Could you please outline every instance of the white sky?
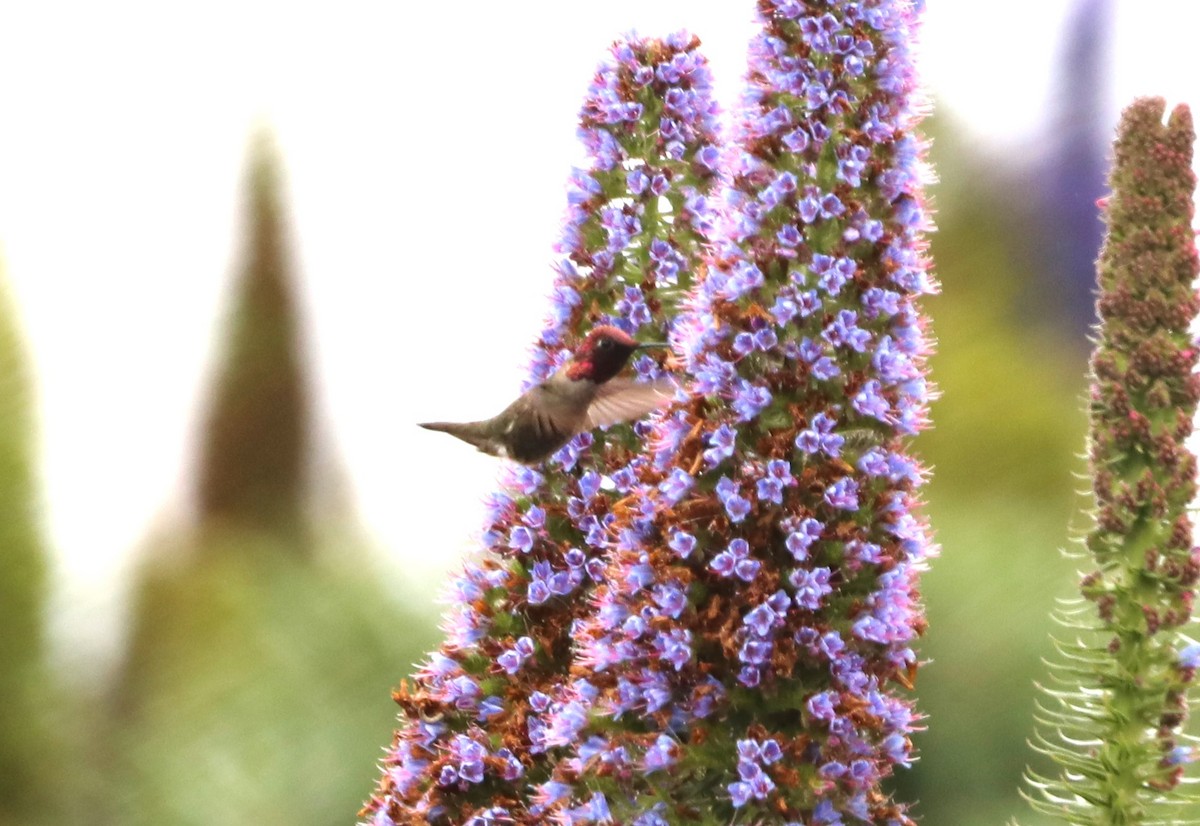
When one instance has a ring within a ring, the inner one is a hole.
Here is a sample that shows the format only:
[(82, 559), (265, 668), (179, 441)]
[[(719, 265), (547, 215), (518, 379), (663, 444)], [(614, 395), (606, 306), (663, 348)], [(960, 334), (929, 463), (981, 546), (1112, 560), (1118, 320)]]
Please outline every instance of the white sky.
[[(629, 28), (651, 35), (685, 27), (701, 36), (725, 101), (737, 94), (754, 0), (607, 0), (603, 3), (359, 2), (317, 5), (261, 0), (184, 5), (112, 0), (7, 4), (0, 21), (0, 257), (18, 302), (37, 373), (47, 526), (59, 565), (59, 603), (69, 618), (102, 628), (120, 614), (122, 568), (155, 522), (184, 498), (199, 400), (234, 258), (240, 178), (248, 135), (259, 122), (274, 127), (289, 176), (291, 220), (321, 398), (322, 426), (342, 461), (370, 533), (425, 595), (468, 547), (481, 519), (478, 501), (493, 484), (497, 462), (413, 423), (432, 418), (473, 418), (493, 414), (514, 394), (542, 315), (570, 165), (581, 157), (574, 138), (576, 113), (593, 68), (612, 39)], [(929, 0), (924, 35), (923, 76), (937, 97), (982, 143), (1030, 154), (1048, 111), (1061, 28), (1070, 0), (1010, 0), (1003, 4)], [(1200, 4), (1185, 0), (1118, 0), (1112, 116), (1137, 93), (1200, 103), (1200, 73), (1194, 43)], [(473, 377), (470, 389), (448, 383), (447, 371)]]

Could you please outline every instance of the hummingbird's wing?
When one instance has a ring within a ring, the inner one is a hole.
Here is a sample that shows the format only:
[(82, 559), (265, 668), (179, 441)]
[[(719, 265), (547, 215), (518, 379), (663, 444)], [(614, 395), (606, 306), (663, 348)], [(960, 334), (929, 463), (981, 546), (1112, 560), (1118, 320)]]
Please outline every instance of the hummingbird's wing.
[(675, 389), (673, 383), (665, 379), (641, 383), (628, 379), (616, 378), (599, 385), (587, 411), (587, 429), (631, 421), (641, 418), (656, 409), (668, 405), (674, 397)]

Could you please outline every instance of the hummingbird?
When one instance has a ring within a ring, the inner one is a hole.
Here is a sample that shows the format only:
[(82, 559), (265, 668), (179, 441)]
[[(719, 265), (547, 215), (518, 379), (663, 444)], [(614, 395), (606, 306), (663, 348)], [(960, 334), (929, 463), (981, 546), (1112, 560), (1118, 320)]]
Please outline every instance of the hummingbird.
[(577, 434), (597, 427), (635, 420), (670, 402), (674, 393), (674, 386), (666, 379), (650, 382), (640, 382), (616, 377), (636, 349), (666, 345), (662, 343), (640, 343), (615, 327), (601, 326), (592, 329), (565, 364), (546, 380), (528, 390), (497, 415), (489, 419), (465, 423), (433, 422), (419, 424), (425, 429), (448, 433), (474, 446), (481, 452), (527, 464), (536, 464), (553, 454)]

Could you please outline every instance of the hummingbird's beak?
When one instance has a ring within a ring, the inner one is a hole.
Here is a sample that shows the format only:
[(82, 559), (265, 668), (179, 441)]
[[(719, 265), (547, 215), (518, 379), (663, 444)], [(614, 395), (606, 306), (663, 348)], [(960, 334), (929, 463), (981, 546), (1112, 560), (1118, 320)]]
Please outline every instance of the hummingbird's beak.
[(635, 349), (651, 348), (666, 347), (670, 347), (669, 342), (640, 342), (636, 344)]

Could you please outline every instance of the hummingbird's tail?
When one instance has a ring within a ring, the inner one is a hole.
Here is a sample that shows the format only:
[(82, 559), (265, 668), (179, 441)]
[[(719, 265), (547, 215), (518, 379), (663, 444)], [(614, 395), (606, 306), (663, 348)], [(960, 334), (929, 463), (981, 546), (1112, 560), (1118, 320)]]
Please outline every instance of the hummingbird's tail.
[(447, 433), (459, 439), (472, 445), (481, 451), (490, 453), (487, 436), (478, 422), (457, 423), (453, 422), (428, 422), (417, 425), (428, 430)]

